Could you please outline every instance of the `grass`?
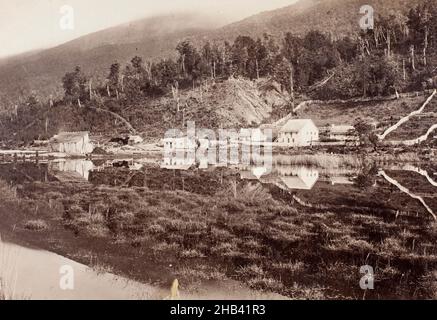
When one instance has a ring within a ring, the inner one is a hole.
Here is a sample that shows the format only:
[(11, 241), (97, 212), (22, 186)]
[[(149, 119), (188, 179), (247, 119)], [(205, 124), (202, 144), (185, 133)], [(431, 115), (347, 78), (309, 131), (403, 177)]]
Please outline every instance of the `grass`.
[[(171, 93), (155, 98), (140, 97), (134, 101), (111, 99), (106, 99), (101, 104), (95, 101), (87, 103), (91, 107), (96, 107), (112, 111), (123, 116), (139, 133), (146, 133), (148, 142), (157, 142), (164, 137), (165, 132), (171, 128), (184, 129), (183, 121), (195, 121), (196, 127), (210, 129), (247, 127), (268, 119), (272, 116), (272, 106), (275, 102), (275, 94), (267, 92), (265, 97), (252, 81), (234, 79), (227, 81), (211, 84), (200, 93), (200, 88), (179, 90), (180, 110), (178, 113), (176, 103)], [(19, 144), (23, 141), (27, 145), (39, 137), (49, 138), (60, 131), (89, 131), (96, 135), (103, 135), (106, 139), (128, 132), (126, 126), (120, 121), (115, 121), (113, 116), (87, 108), (82, 109), (59, 102), (56, 106), (59, 113), (65, 116), (59, 117), (48, 111), (47, 107), (39, 108), (36, 114), (31, 115), (31, 120), (25, 123), (19, 118), (12, 121), (6, 116), (1, 117), (0, 136), (5, 141), (13, 140), (11, 146)], [(22, 128), (33, 123), (31, 130), (22, 130)], [(50, 124), (47, 132), (45, 125), (46, 116)], [(277, 106), (275, 111), (279, 112), (285, 108)]]
[(351, 155), (332, 155), (324, 153), (323, 154), (309, 155), (287, 156), (277, 156), (274, 158), (277, 163), (285, 165), (292, 165), (311, 166), (320, 168), (324, 169), (345, 168), (356, 168), (362, 166), (364, 161), (361, 159)]
[(427, 105), (422, 114), (417, 115), (412, 117), (406, 122), (402, 124), (399, 128), (388, 135), (386, 139), (389, 140), (411, 140), (419, 137), (427, 132), (429, 128), (437, 122), (437, 104), (436, 100), (432, 100), (429, 105)]
[(45, 230), (49, 228), (48, 224), (43, 220), (39, 219), (40, 220), (30, 220), (25, 223), (24, 226), (25, 229), (33, 231), (41, 231)]
[[(99, 264), (111, 266), (111, 271), (124, 273), (136, 279), (166, 284), (176, 278), (186, 287), (199, 287), (203, 281), (230, 279), (238, 280), (255, 289), (275, 292), (294, 298), (330, 299), (343, 298), (362, 299), (363, 293), (359, 286), (359, 267), (365, 264), (375, 266), (381, 280), (377, 293), (369, 293), (369, 298), (430, 298), (433, 286), (426, 271), (437, 266), (436, 253), (437, 228), (426, 219), (426, 215), (406, 214), (406, 210), (414, 210), (419, 207), (380, 181), (361, 189), (354, 185), (325, 186), (321, 184), (311, 191), (290, 191), (307, 201), (327, 205), (329, 209), (306, 208), (292, 202), (290, 194), (273, 185), (262, 185), (258, 182), (239, 180), (236, 171), (174, 172), (155, 168), (147, 173), (147, 187), (143, 186), (144, 176), (140, 173), (132, 186), (121, 188), (108, 178), (108, 184), (62, 184), (58, 182), (25, 184), (19, 193), (21, 210), (15, 215), (7, 215), (8, 201), (12, 203), (10, 208), (15, 208), (17, 199), (1, 202), (0, 211), (11, 225), (25, 221), (44, 220), (51, 228), (24, 235), (48, 249), (53, 242), (68, 254), (78, 253), (80, 245), (99, 257)], [(264, 196), (248, 197), (248, 190), (260, 189)], [(122, 171), (111, 177), (123, 181)], [(423, 286), (417, 293), (411, 283)], [(403, 280), (402, 274), (408, 274), (408, 282)], [(13, 233), (23, 236), (19, 229)], [(396, 209), (403, 211), (396, 217)], [(50, 234), (52, 242), (45, 241)], [(340, 167), (342, 162), (334, 163)]]
[(386, 101), (362, 102), (334, 103), (330, 104), (326, 103), (320, 104), (321, 103), (311, 104), (298, 112), (299, 118), (310, 118), (319, 126), (324, 126), (332, 124), (340, 125), (345, 124), (353, 125), (357, 118), (364, 119), (370, 123), (378, 123), (378, 130), (384, 130), (397, 122), (402, 117), (407, 115), (411, 112), (420, 108), (426, 98), (422, 96), (418, 97), (404, 98), (397, 100)]

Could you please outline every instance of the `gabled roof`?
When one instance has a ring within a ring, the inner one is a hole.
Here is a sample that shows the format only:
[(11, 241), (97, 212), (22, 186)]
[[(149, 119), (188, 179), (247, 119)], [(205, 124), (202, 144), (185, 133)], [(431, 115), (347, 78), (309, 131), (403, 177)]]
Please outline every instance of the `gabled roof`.
[(311, 190), (317, 181), (319, 177), (311, 177), (291, 176), (283, 176), (285, 177), (280, 177), (280, 178), (284, 184), (285, 184), (288, 189), (305, 190)]
[(310, 125), (315, 126), (314, 122), (310, 119), (290, 119), (292, 120), (288, 120), (286, 124), (279, 130), (282, 132), (288, 132), (297, 133), (302, 130), (305, 126)]
[(79, 142), (85, 137), (89, 134), (89, 132), (83, 131), (79, 132), (62, 132), (57, 135), (56, 135), (50, 139), (51, 144), (52, 143), (72, 143)]
[(330, 132), (330, 133), (339, 134), (345, 134), (355, 130), (355, 127), (350, 125), (333, 125), (329, 128)]

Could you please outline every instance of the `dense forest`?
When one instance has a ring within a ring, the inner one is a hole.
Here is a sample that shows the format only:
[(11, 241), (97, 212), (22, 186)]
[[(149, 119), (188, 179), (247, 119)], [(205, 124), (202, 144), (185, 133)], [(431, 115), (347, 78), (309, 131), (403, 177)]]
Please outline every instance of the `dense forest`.
[[(437, 63), (435, 54), (437, 31), (437, 0), (422, 3), (405, 15), (400, 14), (377, 18), (374, 29), (363, 31), (354, 38), (350, 37), (334, 40), (331, 35), (316, 31), (312, 31), (301, 37), (288, 33), (281, 40), (266, 34), (261, 38), (255, 39), (248, 36), (238, 36), (233, 43), (213, 43), (207, 42), (198, 49), (188, 40), (181, 41), (176, 48), (178, 59), (164, 59), (158, 62), (144, 62), (141, 57), (134, 57), (129, 65), (123, 67), (117, 62), (110, 66), (107, 84), (98, 88), (98, 94), (116, 96), (123, 93), (126, 98), (134, 98), (139, 95), (151, 96), (164, 93), (173, 88), (184, 88), (201, 83), (206, 78), (218, 78), (241, 77), (253, 80), (262, 77), (270, 77), (279, 82), (284, 90), (308, 94), (321, 98), (349, 98), (361, 96), (381, 96), (403, 91), (421, 90), (435, 85), (434, 80)], [(63, 83), (67, 100), (85, 99), (90, 98), (88, 81), (79, 68), (64, 76)]]
[(266, 78), (276, 80), (292, 105), (297, 97), (323, 99), (387, 96), (401, 92), (421, 90), (437, 86), (437, 56), (435, 52), (437, 45), (437, 0), (421, 3), (404, 15), (400, 13), (376, 18), (374, 29), (363, 30), (358, 34), (339, 39), (319, 31), (310, 31), (304, 37), (288, 33), (280, 39), (267, 34), (257, 39), (247, 36), (239, 36), (232, 42), (206, 42), (198, 47), (188, 40), (181, 41), (176, 48), (176, 59), (167, 58), (157, 61), (144, 61), (142, 57), (135, 56), (127, 66), (115, 61), (109, 68), (106, 81), (98, 81), (90, 77), (78, 66), (63, 77), (62, 82), (65, 94), (61, 101), (42, 102), (35, 96), (30, 96), (25, 103), (16, 106), (11, 114), (3, 115), (0, 121), (9, 128), (29, 128), (35, 116), (58, 106), (97, 106), (110, 109), (115, 112), (121, 111), (116, 105), (132, 103), (172, 93), (175, 98), (180, 90), (195, 88), (207, 80), (223, 81), (231, 77), (238, 77), (252, 80)]

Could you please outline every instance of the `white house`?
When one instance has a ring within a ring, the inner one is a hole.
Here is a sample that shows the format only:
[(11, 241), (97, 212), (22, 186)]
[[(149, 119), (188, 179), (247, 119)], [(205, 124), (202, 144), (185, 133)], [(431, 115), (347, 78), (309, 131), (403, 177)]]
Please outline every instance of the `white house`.
[(292, 147), (296, 147), (309, 146), (314, 142), (319, 141), (319, 130), (311, 119), (291, 119), (280, 129), (277, 142), (280, 144)]
[(58, 152), (76, 156), (90, 154), (94, 149), (94, 147), (90, 140), (88, 132), (63, 132), (51, 138), (49, 142), (50, 148), (52, 152)]
[(174, 138), (167, 138), (163, 139), (163, 141), (164, 147), (166, 151), (185, 150), (195, 150), (196, 148), (196, 143), (194, 140), (190, 139), (187, 137), (176, 137)]

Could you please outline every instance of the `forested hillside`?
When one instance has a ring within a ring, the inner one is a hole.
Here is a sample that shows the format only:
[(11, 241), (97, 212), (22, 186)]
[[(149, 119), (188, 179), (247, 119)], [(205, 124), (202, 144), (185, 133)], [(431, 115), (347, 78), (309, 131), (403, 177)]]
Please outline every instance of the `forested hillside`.
[[(164, 112), (149, 107), (166, 96), (172, 103), (164, 104), (176, 112), (175, 117), (183, 117), (188, 105), (181, 102), (181, 96), (198, 91), (202, 102), (206, 82), (215, 83), (237, 78), (252, 80), (264, 79), (272, 84), (281, 96), (282, 102), (278, 107), (290, 112), (301, 99), (344, 99), (360, 97), (379, 97), (405, 92), (434, 88), (437, 84), (437, 57), (435, 53), (437, 46), (437, 0), (422, 2), (403, 14), (399, 13), (376, 17), (375, 29), (360, 30), (353, 34), (335, 38), (329, 33), (313, 30), (301, 35), (289, 32), (281, 37), (265, 34), (259, 37), (240, 35), (232, 41), (204, 41), (202, 45), (187, 39), (178, 42), (174, 49), (174, 53), (152, 60), (136, 55), (127, 63), (115, 61), (107, 65), (103, 75), (99, 77), (78, 65), (64, 70), (64, 76), (56, 81), (56, 85), (63, 88), (63, 98), (46, 100), (36, 93), (28, 96), (21, 102), (11, 105), (3, 115), (4, 134), (15, 132), (13, 128), (31, 128), (34, 124), (34, 116), (39, 115), (42, 120), (50, 113), (55, 113), (58, 108), (99, 108), (122, 114), (126, 112), (125, 108), (139, 108), (142, 116), (149, 111), (154, 113), (154, 119), (164, 118)], [(92, 131), (91, 117), (84, 117), (74, 121), (83, 121)], [(37, 137), (44, 133), (41, 127), (31, 134)], [(45, 133), (52, 124), (43, 120)], [(67, 117), (64, 123), (55, 129), (59, 129), (69, 125)], [(216, 126), (220, 124), (218, 120), (207, 125)], [(327, 3), (339, 3), (342, 1), (327, 1)], [(225, 108), (218, 103), (217, 108)]]
[(291, 6), (263, 13), (224, 27), (217, 28), (221, 24), (219, 20), (208, 17), (190, 14), (162, 16), (139, 21), (97, 32), (51, 49), (24, 55), (7, 60), (0, 61), (0, 109), (15, 105), (17, 101), (24, 102), (27, 96), (32, 92), (43, 99), (48, 99), (51, 94), (55, 99), (63, 95), (59, 80), (66, 71), (80, 65), (85, 73), (97, 80), (105, 79), (107, 66), (116, 60), (123, 64), (128, 63), (136, 54), (147, 60), (155, 60), (164, 57), (174, 57), (174, 48), (180, 40), (187, 38), (197, 47), (201, 47), (207, 41), (221, 43), (225, 41), (233, 42), (238, 35), (248, 35), (255, 39), (262, 38), (265, 32), (280, 42), (286, 33), (290, 32), (295, 35), (303, 36), (311, 30), (318, 30), (328, 35), (333, 39), (340, 39), (347, 35), (354, 37), (360, 31), (358, 23), (360, 17), (359, 10), (362, 3), (374, 6), (376, 15), (388, 15), (389, 13), (406, 14), (410, 8), (422, 0), (409, 1), (405, 0), (302, 0)]

